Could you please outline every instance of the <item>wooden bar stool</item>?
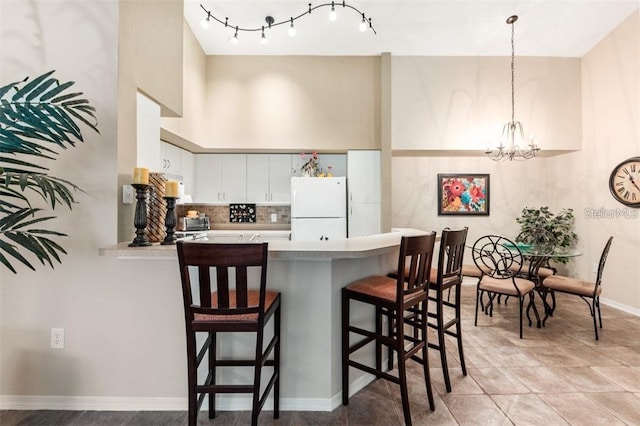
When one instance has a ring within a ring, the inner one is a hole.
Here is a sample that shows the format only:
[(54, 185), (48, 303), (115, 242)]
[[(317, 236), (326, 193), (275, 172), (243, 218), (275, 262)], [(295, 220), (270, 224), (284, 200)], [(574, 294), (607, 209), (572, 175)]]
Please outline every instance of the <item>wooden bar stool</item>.
[[(437, 268), (432, 268), (429, 283), (430, 288), (429, 305), (428, 315), (429, 319), (428, 325), (436, 331), (438, 338), (437, 342), (429, 342), (428, 346), (439, 351), (445, 384), (447, 392), (451, 392), (451, 385), (447, 361), (445, 342), (445, 336), (448, 335), (456, 339), (462, 372), (465, 377), (467, 373), (463, 350), (461, 326), (461, 293), (463, 260), (468, 227), (459, 230), (443, 229), (441, 237)], [(453, 317), (445, 322), (445, 309), (453, 310)], [(450, 301), (450, 291), (454, 290), (454, 300)], [(444, 295), (447, 290), (446, 301)]]
[[(186, 329), (188, 366), (188, 409), (190, 426), (196, 426), (197, 416), (205, 396), (209, 394), (209, 418), (215, 418), (215, 394), (220, 393), (252, 393), (252, 425), (257, 425), (257, 419), (269, 393), (273, 389), (275, 419), (279, 418), (280, 312), (281, 298), (280, 293), (266, 290), (268, 244), (221, 244), (178, 241), (177, 247), (183, 294)], [(253, 359), (218, 359), (216, 352), (217, 332), (252, 332), (256, 334), (255, 353)], [(253, 384), (216, 384), (216, 367), (253, 367), (254, 375)], [(203, 384), (198, 384), (197, 369), (208, 352), (208, 374)], [(263, 349), (264, 327), (273, 316), (273, 337)], [(261, 396), (261, 373), (264, 366), (273, 367), (273, 371)], [(191, 284), (192, 279), (198, 283), (199, 303), (194, 302)], [(207, 339), (201, 347), (197, 350), (196, 333), (207, 333)], [(249, 281), (258, 281), (255, 289), (249, 287)], [(190, 267), (195, 267), (197, 274), (191, 274)], [(235, 283), (230, 282), (235, 275)]]
[[(401, 240), (398, 267), (399, 275), (396, 279), (386, 276), (371, 276), (352, 283), (342, 289), (342, 393), (343, 405), (348, 405), (349, 397), (349, 367), (353, 367), (400, 385), (401, 396), (405, 423), (410, 426), (411, 420), (406, 375), (406, 360), (411, 359), (422, 363), (430, 409), (435, 409), (430, 379), (427, 351), (427, 316), (428, 280), (435, 240), (435, 232), (426, 235), (414, 236), (403, 236)], [(350, 303), (353, 300), (375, 306), (376, 325), (374, 332), (350, 324)], [(371, 367), (350, 359), (350, 355), (371, 342), (375, 342), (376, 366)], [(382, 371), (381, 349), (383, 345), (398, 354), (398, 376)], [(388, 335), (383, 334), (382, 319), (386, 315), (391, 324)], [(365, 337), (358, 342), (351, 345), (349, 340), (350, 332)], [(412, 315), (410, 310), (420, 310), (420, 315)], [(405, 277), (405, 269), (409, 273)]]

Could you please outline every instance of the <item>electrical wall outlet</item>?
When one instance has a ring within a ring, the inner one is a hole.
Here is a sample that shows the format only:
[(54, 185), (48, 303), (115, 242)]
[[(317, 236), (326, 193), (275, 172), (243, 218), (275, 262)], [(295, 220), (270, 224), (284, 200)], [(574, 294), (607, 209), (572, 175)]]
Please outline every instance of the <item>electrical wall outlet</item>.
[(134, 196), (134, 188), (130, 185), (123, 185), (122, 192), (122, 203), (125, 204), (133, 204)]
[(592, 271), (593, 274), (597, 274), (598, 266), (599, 266), (597, 262), (593, 262)]
[(64, 329), (62, 328), (52, 328), (51, 331), (51, 338), (50, 347), (54, 349), (63, 349), (64, 347)]
[(277, 213), (272, 213), (271, 216), (271, 221), (272, 223), (276, 223), (277, 221)]

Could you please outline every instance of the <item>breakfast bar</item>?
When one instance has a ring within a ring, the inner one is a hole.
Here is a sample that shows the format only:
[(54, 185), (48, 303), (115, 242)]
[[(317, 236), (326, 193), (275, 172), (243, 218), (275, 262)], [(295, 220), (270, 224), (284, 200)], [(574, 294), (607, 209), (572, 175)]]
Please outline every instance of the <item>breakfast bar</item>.
[[(401, 235), (423, 231), (405, 229), (401, 231), (347, 239), (323, 241), (292, 241), (275, 239), (270, 241), (268, 232), (253, 238), (254, 242), (269, 241), (268, 280), (267, 288), (282, 292), (282, 315), (281, 408), (287, 410), (331, 411), (339, 405), (341, 400), (341, 366), (340, 290), (349, 283), (369, 275), (385, 274), (395, 268)], [(175, 262), (175, 288), (180, 287), (175, 246), (156, 245), (140, 248), (131, 248), (124, 244), (100, 249), (100, 255), (118, 258), (123, 261), (145, 262), (152, 259)], [(233, 335), (230, 339), (221, 341), (219, 348), (226, 355), (236, 355), (252, 350), (249, 340), (245, 342), (242, 335)], [(218, 396), (220, 409), (237, 410), (250, 408), (250, 398), (245, 395)], [(372, 316), (365, 306), (352, 306), (352, 322), (359, 321), (365, 328), (373, 325)], [(350, 389), (355, 393), (372, 380), (374, 376), (352, 372)], [(219, 381), (251, 380), (251, 371), (233, 371), (233, 374), (220, 375)], [(206, 238), (212, 241), (231, 242), (238, 237), (212, 232)], [(183, 324), (183, 318), (174, 312), (176, 323)], [(184, 348), (184, 341), (172, 343)], [(372, 359), (362, 359), (363, 362), (372, 363)]]

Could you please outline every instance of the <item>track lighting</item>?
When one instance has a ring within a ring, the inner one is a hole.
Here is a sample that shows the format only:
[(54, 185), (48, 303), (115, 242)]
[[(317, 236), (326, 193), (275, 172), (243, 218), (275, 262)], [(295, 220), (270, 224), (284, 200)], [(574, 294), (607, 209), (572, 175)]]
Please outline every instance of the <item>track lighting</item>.
[(293, 18), (291, 18), (290, 21), (290, 26), (288, 30), (288, 34), (292, 37), (296, 35), (296, 28), (294, 27)]
[(201, 21), (201, 25), (203, 29), (207, 29), (209, 25), (210, 21), (211, 15), (208, 11), (207, 13), (207, 16)]
[[(201, 23), (202, 27), (206, 29), (209, 23), (212, 19), (225, 26), (235, 30), (234, 34), (230, 39), (233, 44), (238, 43), (238, 32), (261, 32), (260, 43), (266, 44), (267, 40), (265, 30), (270, 30), (274, 27), (284, 24), (289, 24), (288, 33), (291, 37), (296, 35), (296, 28), (294, 25), (294, 21), (312, 13), (316, 9), (323, 7), (331, 7), (329, 18), (332, 22), (337, 19), (336, 6), (336, 1), (329, 3), (325, 3), (315, 6), (310, 3), (308, 5), (308, 9), (298, 15), (282, 21), (278, 22), (271, 16), (267, 16), (265, 19), (267, 26), (263, 25), (256, 27), (243, 27), (230, 25), (228, 17), (222, 20), (215, 16), (201, 4), (201, 8), (207, 14)], [(346, 1), (343, 1), (337, 5), (354, 11), (362, 17), (359, 27), (360, 31), (365, 32), (369, 27), (375, 35), (376, 33), (371, 22), (371, 18), (367, 19), (365, 13), (346, 3)]]
[(262, 28), (262, 33), (260, 41), (261, 44), (267, 44), (268, 42), (267, 38), (266, 38), (264, 30), (264, 25)]
[(359, 29), (361, 32), (365, 32), (367, 29), (367, 21), (363, 12), (362, 15), (362, 21), (360, 22)]
[(334, 2), (332, 2), (331, 5), (331, 10), (329, 16), (330, 21), (336, 21), (337, 17), (337, 12), (336, 14)]
[(234, 34), (231, 38), (231, 40), (230, 40), (232, 44), (238, 44), (239, 40), (238, 39), (238, 29), (237, 26)]

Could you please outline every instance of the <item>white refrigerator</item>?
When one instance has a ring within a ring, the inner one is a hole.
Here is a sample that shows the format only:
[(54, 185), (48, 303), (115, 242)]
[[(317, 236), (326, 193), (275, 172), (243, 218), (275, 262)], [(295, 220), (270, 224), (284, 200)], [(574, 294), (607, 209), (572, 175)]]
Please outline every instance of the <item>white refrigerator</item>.
[(291, 240), (296, 241), (320, 241), (338, 239), (343, 239), (347, 237), (346, 178), (342, 177), (321, 178), (307, 177), (291, 177)]

